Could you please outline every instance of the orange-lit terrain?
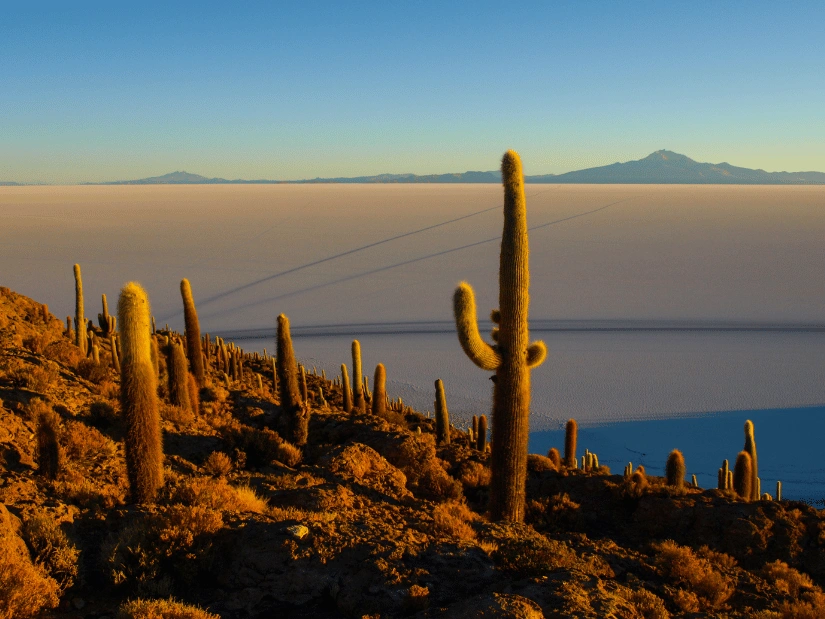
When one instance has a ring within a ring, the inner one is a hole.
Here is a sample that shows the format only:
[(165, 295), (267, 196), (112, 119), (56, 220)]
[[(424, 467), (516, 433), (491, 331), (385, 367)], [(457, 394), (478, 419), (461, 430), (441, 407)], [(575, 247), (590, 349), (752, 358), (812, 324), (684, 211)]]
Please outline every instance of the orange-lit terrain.
[[(625, 478), (603, 467), (586, 471), (559, 466), (544, 456), (529, 456), (526, 524), (493, 523), (487, 519), (488, 453), (475, 449), (466, 433), (452, 428), (450, 445), (435, 445), (435, 421), (394, 401), (384, 415), (342, 412), (342, 387), (308, 371), (306, 379), (310, 416), (307, 444), (300, 449), (286, 442), (279, 398), (273, 387), (272, 358), (246, 354), (237, 380), (224, 375), (224, 359), (212, 339), (197, 412), (170, 404), (164, 343), (173, 333), (159, 332), (159, 389), (164, 451), (164, 480), (155, 505), (131, 505), (124, 461), (119, 375), (112, 369), (111, 344), (99, 326), (94, 327), (99, 362), (84, 356), (67, 336), (66, 325), (38, 303), (4, 288), (0, 289), (0, 502), (0, 616), (79, 617), (142, 617), (622, 617), (821, 617), (825, 611), (822, 513), (802, 503), (772, 500), (744, 501), (729, 490), (668, 487), (657, 470)], [(150, 602), (122, 606), (126, 600), (170, 598), (185, 604), (153, 615)], [(341, 360), (349, 363), (349, 350), (341, 350)]]

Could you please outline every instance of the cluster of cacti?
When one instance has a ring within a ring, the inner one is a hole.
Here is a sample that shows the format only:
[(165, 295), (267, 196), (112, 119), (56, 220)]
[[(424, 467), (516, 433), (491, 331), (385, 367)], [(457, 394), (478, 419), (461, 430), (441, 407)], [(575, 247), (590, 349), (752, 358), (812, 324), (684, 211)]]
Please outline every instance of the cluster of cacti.
[(151, 360), (151, 337), (149, 321), (149, 302), (146, 293), (138, 283), (130, 282), (121, 290), (118, 306), (118, 319), (120, 326), (122, 345), (121, 372), (121, 404), (126, 427), (125, 446), (127, 472), (132, 498), (136, 503), (150, 503), (154, 501), (157, 491), (163, 483), (163, 458), (159, 414), (158, 410), (156, 373)]

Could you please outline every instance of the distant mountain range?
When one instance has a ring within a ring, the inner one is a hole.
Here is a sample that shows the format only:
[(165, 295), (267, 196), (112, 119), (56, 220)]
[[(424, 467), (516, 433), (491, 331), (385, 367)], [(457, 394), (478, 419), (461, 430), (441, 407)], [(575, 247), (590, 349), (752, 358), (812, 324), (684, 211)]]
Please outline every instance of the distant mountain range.
[[(525, 183), (564, 184), (744, 184), (789, 185), (825, 184), (825, 172), (767, 172), (761, 169), (756, 170), (734, 166), (727, 163), (714, 164), (697, 162), (684, 155), (666, 150), (659, 150), (642, 159), (558, 174), (526, 176)], [(371, 176), (326, 178), (281, 181), (273, 180), (253, 180), (210, 178), (186, 172), (177, 171), (166, 175), (141, 179), (100, 183), (83, 183), (97, 185), (217, 184), (255, 184), (380, 183), (501, 183), (500, 171), (471, 171), (460, 173), (426, 175), (404, 174), (382, 174)], [(0, 182), (0, 185), (17, 185), (18, 183)]]

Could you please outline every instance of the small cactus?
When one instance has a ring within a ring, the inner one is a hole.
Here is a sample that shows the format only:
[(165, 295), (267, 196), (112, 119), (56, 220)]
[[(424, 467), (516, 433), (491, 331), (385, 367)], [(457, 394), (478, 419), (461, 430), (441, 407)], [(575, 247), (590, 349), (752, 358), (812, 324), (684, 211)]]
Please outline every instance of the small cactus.
[(202, 356), (200, 329), (199, 321), (192, 293), (190, 282), (185, 278), (181, 280), (180, 287), (182, 298), (184, 311), (185, 329), (187, 353), (192, 373), (197, 381), (199, 387), (205, 386), (205, 373)]
[(781, 481), (777, 481), (776, 484), (776, 500), (781, 502), (782, 498), (782, 485)]
[(751, 500), (757, 500), (761, 495), (759, 492), (757, 454), (754, 433), (754, 425), (751, 420), (747, 420), (744, 425), (745, 442), (743, 450), (748, 452), (751, 458), (752, 471), (751, 472), (752, 479), (751, 484)]
[(698, 488), (698, 484), (697, 479), (695, 474), (692, 474), (691, 483), (692, 487), (697, 488)]
[(548, 452), (547, 456), (553, 463), (556, 469), (556, 470), (560, 470), (561, 466), (561, 457), (559, 452), (557, 448), (553, 447)]
[(84, 315), (84, 305), (82, 283), (80, 264), (75, 264), (73, 268), (74, 270), (76, 299), (75, 308), (75, 343), (80, 349), (83, 354), (87, 354), (86, 321)]
[(666, 466), (666, 473), (667, 485), (672, 487), (679, 488), (683, 487), (686, 470), (683, 454), (678, 450), (674, 449), (669, 455)]
[(341, 364), (343, 406), (344, 413), (351, 413), (353, 408), (352, 401), (352, 396), (347, 368), (346, 364)]
[(374, 396), (372, 399), (372, 414), (378, 416), (386, 416), (386, 370), (384, 365), (380, 363), (375, 367), (374, 382)]
[(752, 494), (752, 490), (751, 486), (753, 482), (752, 471), (752, 464), (750, 454), (746, 451), (741, 451), (737, 457), (733, 473), (733, 487), (737, 495), (746, 501), (751, 500)]
[(478, 419), (478, 423), (477, 448), (481, 453), (485, 452), (487, 444), (487, 433), (488, 429), (487, 426), (488, 424), (486, 415), (481, 415)]
[(444, 387), (442, 380), (438, 378), (435, 382), (436, 397), (435, 402), (436, 432), (436, 440), (437, 444), (442, 444), (446, 445), (450, 444), (450, 427), (449, 416)]
[(122, 345), (121, 370), (121, 400), (126, 429), (125, 443), (126, 465), (132, 498), (136, 503), (152, 503), (163, 482), (163, 457), (159, 414), (158, 410), (156, 373), (152, 365), (150, 340), (152, 340), (149, 327), (149, 300), (143, 288), (134, 281), (125, 285), (121, 291), (118, 304), (118, 321), (120, 325)]
[(352, 379), (353, 399), (353, 409), (361, 413), (366, 413), (366, 403), (363, 388), (363, 380), (361, 354), (360, 342), (357, 340), (353, 340), (351, 348), (353, 369)]
[(565, 465), (571, 468), (575, 468), (577, 461), (576, 451), (577, 447), (577, 437), (578, 427), (575, 419), (569, 419), (566, 425), (565, 436)]

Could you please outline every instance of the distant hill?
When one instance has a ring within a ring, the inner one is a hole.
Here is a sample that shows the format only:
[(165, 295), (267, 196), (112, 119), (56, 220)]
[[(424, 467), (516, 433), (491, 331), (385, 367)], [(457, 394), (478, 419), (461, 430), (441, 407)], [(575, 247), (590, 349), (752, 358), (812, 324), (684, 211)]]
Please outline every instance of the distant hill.
[[(734, 166), (725, 162), (717, 164), (697, 162), (684, 155), (666, 150), (659, 150), (640, 160), (618, 163), (559, 174), (525, 176), (525, 183), (563, 184), (750, 184), (785, 185), (825, 184), (825, 173), (812, 171), (806, 172), (767, 172), (761, 169), (756, 170)], [(165, 175), (141, 179), (88, 184), (117, 185), (198, 184), (309, 184), (332, 183), (364, 184), (419, 183), (501, 183), (500, 171), (471, 171), (456, 173), (426, 175), (406, 174), (381, 174), (369, 176), (324, 178), (279, 181), (275, 180), (254, 180), (211, 178), (182, 171), (177, 171)], [(18, 183), (0, 182), (0, 185), (17, 185)]]
[(21, 184), (16, 182), (6, 181), (0, 181), (0, 186), (20, 186)]

